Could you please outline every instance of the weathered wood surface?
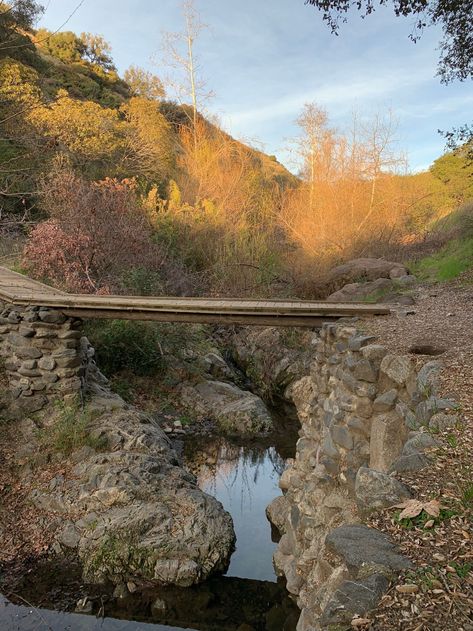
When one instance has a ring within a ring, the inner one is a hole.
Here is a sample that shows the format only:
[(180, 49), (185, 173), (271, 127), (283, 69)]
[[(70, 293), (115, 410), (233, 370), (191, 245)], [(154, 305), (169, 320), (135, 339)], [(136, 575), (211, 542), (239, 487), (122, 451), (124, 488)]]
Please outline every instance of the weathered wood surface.
[(267, 326), (302, 326), (311, 327), (320, 326), (323, 322), (349, 316), (390, 314), (389, 306), (380, 304), (335, 303), (317, 301), (283, 300), (257, 300), (222, 298), (146, 297), (128, 296), (68, 294), (0, 266), (0, 298), (15, 305), (24, 306), (32, 305), (57, 308), (67, 315), (86, 318), (131, 319), (184, 322), (247, 324), (255, 324)]

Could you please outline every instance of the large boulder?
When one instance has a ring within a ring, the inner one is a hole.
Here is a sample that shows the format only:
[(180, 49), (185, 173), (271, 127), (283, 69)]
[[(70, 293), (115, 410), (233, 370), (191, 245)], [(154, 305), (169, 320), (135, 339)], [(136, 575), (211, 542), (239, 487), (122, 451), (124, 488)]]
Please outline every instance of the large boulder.
[(255, 435), (268, 433), (273, 428), (272, 419), (267, 407), (260, 397), (248, 391), (242, 390), (235, 385), (223, 382), (206, 380), (195, 385), (185, 384), (180, 388), (180, 402), (190, 413), (200, 416), (204, 416), (215, 420), (224, 432), (231, 435)]
[(334, 302), (360, 302), (368, 298), (372, 298), (377, 300), (378, 296), (381, 297), (386, 293), (393, 289), (393, 281), (387, 278), (380, 278), (373, 281), (348, 283), (340, 289), (330, 294), (326, 299), (327, 301)]
[(412, 492), (407, 486), (388, 474), (365, 467), (360, 467), (356, 475), (355, 488), (355, 493), (358, 505), (361, 511), (368, 511), (388, 507), (400, 502), (404, 499), (412, 498)]
[(104, 412), (92, 422), (91, 431), (102, 451), (84, 447), (70, 456), (76, 464), (69, 479), (59, 476), (46, 489), (38, 485), (31, 498), (37, 508), (57, 515), (61, 525), (57, 535), (57, 551), (62, 550), (76, 555), (83, 564), (84, 579), (90, 582), (110, 581), (116, 585), (131, 581), (137, 584), (157, 584), (187, 586), (203, 581), (210, 575), (226, 568), (235, 540), (231, 517), (217, 500), (198, 489), (195, 477), (181, 467), (168, 439), (151, 417), (130, 407), (113, 410), (104, 405)]
[(382, 278), (389, 279), (394, 279), (407, 276), (409, 272), (405, 266), (399, 263), (387, 261), (383, 259), (371, 258), (354, 259), (332, 269), (327, 276), (327, 284), (331, 285), (335, 288), (339, 288), (344, 285), (351, 282), (370, 281)]
[(384, 569), (387, 573), (412, 567), (411, 561), (401, 553), (399, 549), (390, 539), (387, 535), (375, 529), (359, 524), (346, 524), (331, 531), (326, 537), (325, 542), (328, 550), (340, 557), (351, 572), (355, 574), (363, 567), (367, 570), (370, 565), (378, 570)]

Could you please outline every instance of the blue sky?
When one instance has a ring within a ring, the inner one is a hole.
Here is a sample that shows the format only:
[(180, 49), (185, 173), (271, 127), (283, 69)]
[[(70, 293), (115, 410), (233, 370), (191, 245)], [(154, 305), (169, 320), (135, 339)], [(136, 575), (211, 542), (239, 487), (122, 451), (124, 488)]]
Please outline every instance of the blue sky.
[[(294, 122), (305, 102), (315, 101), (326, 109), (334, 126), (340, 129), (349, 124), (353, 109), (364, 115), (391, 108), (399, 122), (397, 135), (400, 145), (406, 150), (412, 170), (424, 169), (443, 152), (444, 142), (437, 132), (469, 121), (473, 107), (473, 92), (471, 82), (441, 85), (436, 75), (440, 31), (428, 28), (416, 45), (407, 38), (412, 28), (412, 20), (395, 18), (391, 10), (383, 7), (365, 21), (356, 14), (341, 29), (339, 37), (333, 36), (317, 11), (300, 0), (196, 0), (196, 5), (209, 29), (203, 32), (196, 46), (203, 73), (215, 96), (205, 107), (219, 117), (225, 129), (238, 138), (251, 142), (290, 166), (289, 139), (298, 133)], [(182, 22), (179, 0), (86, 0), (63, 29), (79, 32), (86, 31), (102, 34), (112, 45), (115, 62), (122, 73), (131, 64), (141, 66), (161, 76), (167, 72), (160, 63), (161, 32), (181, 30)], [(80, 0), (42, 0), (48, 7), (40, 25), (53, 30), (59, 28), (77, 6)]]

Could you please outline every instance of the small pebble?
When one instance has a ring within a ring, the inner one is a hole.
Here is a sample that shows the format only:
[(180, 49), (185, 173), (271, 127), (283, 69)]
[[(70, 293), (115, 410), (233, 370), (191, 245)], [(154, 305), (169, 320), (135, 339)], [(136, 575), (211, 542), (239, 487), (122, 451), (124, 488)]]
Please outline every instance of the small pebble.
[(92, 601), (89, 600), (88, 597), (84, 597), (78, 601), (77, 602), (75, 610), (77, 613), (90, 614), (92, 613), (93, 609), (93, 605)]

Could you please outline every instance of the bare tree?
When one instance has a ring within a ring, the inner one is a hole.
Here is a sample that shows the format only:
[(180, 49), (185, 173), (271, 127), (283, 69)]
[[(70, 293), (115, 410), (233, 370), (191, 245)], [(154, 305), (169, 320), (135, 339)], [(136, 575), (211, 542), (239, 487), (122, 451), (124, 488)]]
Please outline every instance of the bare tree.
[(172, 92), (181, 104), (186, 104), (190, 103), (192, 107), (190, 117), (193, 129), (194, 145), (197, 146), (197, 132), (198, 110), (202, 108), (203, 103), (212, 96), (212, 92), (207, 89), (205, 80), (202, 78), (200, 65), (195, 50), (195, 44), (202, 32), (209, 27), (201, 21), (199, 13), (196, 8), (193, 0), (185, 0), (182, 4), (182, 10), (185, 26), (183, 32), (163, 32), (163, 41), (164, 63), (179, 74), (165, 80)]
[[(309, 207), (312, 214), (321, 212), (321, 207), (315, 203), (317, 183), (321, 181), (329, 182), (332, 176), (333, 160), (336, 142), (336, 132), (328, 126), (328, 113), (315, 102), (305, 104), (301, 113), (296, 121), (302, 132), (302, 136), (295, 140), (297, 160), (302, 161), (302, 174), (309, 188)], [(322, 217), (319, 217), (320, 235), (323, 239), (324, 225)]]
[(406, 163), (404, 156), (400, 154), (396, 146), (395, 136), (398, 124), (391, 110), (384, 116), (377, 112), (370, 120), (360, 124), (361, 147), (362, 145), (360, 170), (359, 177), (369, 182), (370, 188), (369, 204), (366, 212), (357, 226), (356, 231), (360, 232), (375, 210), (375, 200), (378, 182), (383, 173), (397, 173)]
[(306, 105), (297, 121), (303, 134), (296, 140), (297, 155), (302, 167), (303, 185), (296, 190), (289, 192), (283, 205), (281, 220), (285, 228), (309, 255), (318, 256), (324, 253), (341, 253), (357, 247), (358, 242), (387, 238), (400, 224), (404, 210), (412, 202), (410, 192), (403, 190), (402, 180), (399, 175), (405, 173), (405, 159), (399, 151), (396, 140), (397, 123), (390, 111), (385, 115), (377, 114), (371, 118), (363, 117), (354, 113), (351, 127), (346, 133), (338, 132), (331, 128), (325, 111), (313, 103)]

